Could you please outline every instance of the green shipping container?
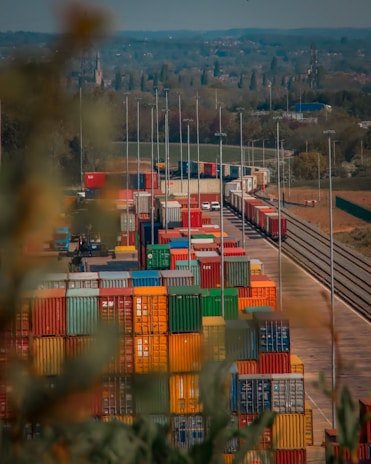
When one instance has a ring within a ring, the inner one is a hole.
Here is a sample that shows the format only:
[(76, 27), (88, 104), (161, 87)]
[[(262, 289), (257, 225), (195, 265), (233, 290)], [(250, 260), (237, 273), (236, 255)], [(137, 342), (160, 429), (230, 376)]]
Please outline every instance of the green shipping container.
[(192, 233), (191, 238), (198, 239), (215, 239), (215, 236), (211, 234), (193, 234)]
[[(237, 288), (224, 288), (224, 320), (239, 320), (238, 301), (238, 292)], [(210, 301), (208, 307), (212, 314), (203, 314), (203, 316), (222, 316), (221, 299), (221, 288), (209, 289), (209, 299)]]
[[(199, 286), (200, 284), (200, 272), (199, 261), (197, 260), (191, 260), (191, 269), (190, 269), (194, 277), (194, 285)], [(188, 260), (178, 260), (180, 261), (176, 261), (176, 269), (179, 270), (188, 270), (188, 264), (189, 266)]]
[(83, 288), (78, 289), (69, 289), (66, 294), (67, 308), (67, 336), (82, 335), (90, 335), (96, 333), (98, 318), (98, 305), (99, 289)]
[(248, 256), (228, 256), (224, 257), (225, 267), (225, 285), (232, 288), (237, 287), (250, 287), (250, 279), (249, 260)]
[(210, 298), (210, 293), (208, 289), (201, 288), (201, 304), (202, 316), (214, 316), (212, 308), (212, 301)]
[(147, 270), (165, 270), (170, 269), (170, 246), (167, 244), (155, 244), (153, 245), (147, 245), (146, 252), (146, 256)]
[(191, 286), (187, 287), (168, 287), (169, 324), (169, 330), (171, 333), (192, 332), (200, 332), (202, 328), (201, 291), (200, 286)]
[(273, 312), (273, 310), (272, 306), (247, 306), (249, 307), (245, 307), (243, 311), (244, 313), (251, 314), (255, 313), (262, 312), (266, 313)]
[(135, 410), (136, 414), (165, 414), (163, 415), (169, 414), (170, 409), (169, 380), (167, 374), (142, 374), (134, 376), (134, 388), (135, 394), (134, 398), (135, 402)]

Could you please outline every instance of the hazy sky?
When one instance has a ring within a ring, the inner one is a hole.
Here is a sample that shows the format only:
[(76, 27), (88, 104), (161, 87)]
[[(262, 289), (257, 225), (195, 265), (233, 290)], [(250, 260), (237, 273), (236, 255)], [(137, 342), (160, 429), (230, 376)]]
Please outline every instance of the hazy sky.
[[(174, 30), (179, 29), (204, 30), (238, 28), (278, 28), (331, 27), (371, 27), (371, 0), (99, 0), (94, 0), (95, 4), (106, 6), (113, 11), (117, 30)], [(55, 32), (59, 30), (59, 21), (54, 13), (56, 4), (60, 6), (71, 0), (0, 0), (0, 31), (15, 31), (19, 30), (45, 32)], [(86, 5), (94, 1), (85, 0)]]

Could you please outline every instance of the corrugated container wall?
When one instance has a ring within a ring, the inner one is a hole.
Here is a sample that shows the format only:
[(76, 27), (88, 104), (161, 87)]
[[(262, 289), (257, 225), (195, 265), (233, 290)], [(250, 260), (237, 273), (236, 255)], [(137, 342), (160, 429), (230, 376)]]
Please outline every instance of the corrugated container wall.
[(67, 335), (89, 335), (95, 333), (97, 328), (98, 314), (98, 305), (99, 289), (85, 289), (75, 289), (67, 290)]
[(170, 427), (171, 445), (176, 449), (189, 449), (195, 445), (202, 443), (206, 437), (205, 428), (205, 418), (201, 415), (176, 415), (171, 418)]
[(114, 354), (114, 355), (106, 367), (105, 372), (107, 374), (134, 374), (134, 340), (132, 336), (124, 334), (121, 334), (119, 341), (119, 347), (118, 352)]
[(280, 317), (280, 316), (274, 313), (254, 313), (254, 322), (256, 323), (258, 332), (258, 343), (260, 352), (290, 352), (290, 340), (289, 321)]
[(113, 322), (118, 325), (120, 333), (133, 334), (133, 300), (132, 296), (133, 290), (132, 288), (101, 288), (99, 291), (99, 308), (100, 320), (108, 322)]
[(133, 377), (128, 375), (126, 376), (108, 376), (104, 377), (96, 396), (96, 403), (95, 407), (96, 411), (96, 415), (100, 416), (103, 415), (132, 415), (134, 412), (133, 387)]
[(274, 464), (307, 464), (307, 454), (306, 449), (293, 449), (291, 450), (276, 450), (274, 454)]
[(226, 256), (224, 260), (225, 266), (225, 283), (227, 287), (247, 287), (250, 285), (249, 258), (246, 256)]
[[(191, 260), (190, 265), (190, 269), (194, 277), (194, 285), (199, 286), (200, 286), (200, 271), (199, 264), (198, 260)], [(179, 270), (188, 270), (189, 268), (189, 261), (187, 260), (180, 260), (176, 261), (176, 269)]]
[(135, 373), (143, 373), (166, 372), (168, 367), (168, 339), (167, 335), (154, 335), (135, 335), (134, 340), (135, 366)]
[(122, 211), (120, 215), (120, 231), (124, 232), (129, 231), (135, 231), (136, 229), (136, 222), (135, 213), (130, 212)]
[(238, 409), (241, 414), (257, 414), (262, 412), (266, 409), (271, 409), (271, 380), (269, 375), (257, 374), (259, 375), (238, 375)]
[(98, 273), (99, 284), (99, 288), (125, 288), (129, 287), (129, 280), (130, 276), (129, 272), (125, 271), (104, 271)]
[(202, 335), (199, 333), (185, 333), (181, 334), (169, 334), (169, 369), (171, 373), (194, 372), (201, 370), (202, 360)]
[(221, 286), (220, 275), (221, 257), (199, 257), (200, 267), (200, 279), (202, 288), (217, 288)]
[(202, 319), (203, 339), (202, 348), (203, 362), (212, 362), (221, 361), (226, 358), (226, 324), (225, 320), (221, 317), (214, 317), (203, 317)]
[(181, 204), (177, 201), (167, 201), (167, 204), (163, 201), (161, 202), (160, 217), (160, 221), (163, 228), (176, 228), (182, 226), (181, 209)]
[(137, 287), (133, 288), (134, 325), (134, 332), (136, 335), (143, 334), (162, 334), (167, 333), (168, 327), (168, 308), (167, 289), (163, 286), (155, 286), (153, 287)]
[(50, 289), (48, 290), (39, 290), (34, 293), (31, 302), (32, 324), (32, 331), (34, 336), (45, 336), (49, 335), (62, 336), (66, 335), (66, 289)]
[(222, 293), (220, 288), (211, 288), (209, 292), (209, 298), (213, 309), (212, 314), (203, 314), (205, 317), (206, 315), (213, 316), (223, 316), (225, 320), (236, 320), (239, 318), (238, 305), (238, 290), (235, 288), (225, 288), (223, 294), (224, 292), (224, 316), (222, 313), (222, 300), (221, 295)]
[(34, 365), (36, 373), (43, 376), (53, 376), (61, 374), (65, 357), (65, 342), (64, 337), (45, 337), (37, 338), (35, 337), (32, 342), (32, 348)]
[(98, 285), (99, 279), (98, 272), (75, 272), (73, 273), (69, 273), (68, 278), (68, 289), (96, 289), (100, 286)]
[(134, 397), (135, 403), (135, 410), (136, 414), (169, 414), (170, 407), (169, 384), (169, 380), (167, 374), (143, 374), (134, 376), (134, 381), (135, 393)]
[(190, 287), (168, 287), (169, 323), (169, 331), (173, 333), (180, 332), (200, 332), (202, 327), (201, 298), (201, 289), (197, 286), (192, 286)]
[(258, 360), (257, 343), (257, 334), (255, 324), (251, 321), (245, 321), (242, 320), (238, 321), (226, 321), (227, 356), (234, 360)]
[(159, 271), (151, 270), (145, 270), (141, 271), (134, 271), (130, 272), (130, 276), (132, 287), (141, 287), (158, 286), (162, 285), (161, 279), (161, 275)]
[(199, 374), (175, 374), (170, 376), (169, 384), (170, 388), (170, 412), (173, 414), (196, 414), (202, 412), (202, 407), (199, 396)]
[(259, 372), (263, 374), (286, 374), (290, 373), (290, 354), (285, 352), (281, 352), (277, 353), (259, 353)]
[(279, 413), (304, 413), (305, 409), (304, 405), (305, 401), (304, 382), (304, 377), (300, 374), (274, 374), (271, 376), (272, 388), (272, 410)]
[(272, 428), (273, 440), (273, 444), (276, 449), (305, 449), (305, 414), (276, 414), (274, 423)]
[(166, 270), (161, 272), (161, 274), (163, 285), (167, 287), (189, 287), (194, 285), (194, 276), (190, 270)]
[(146, 268), (149, 270), (155, 270), (170, 269), (170, 246), (167, 244), (156, 244), (152, 245), (148, 244), (146, 248)]

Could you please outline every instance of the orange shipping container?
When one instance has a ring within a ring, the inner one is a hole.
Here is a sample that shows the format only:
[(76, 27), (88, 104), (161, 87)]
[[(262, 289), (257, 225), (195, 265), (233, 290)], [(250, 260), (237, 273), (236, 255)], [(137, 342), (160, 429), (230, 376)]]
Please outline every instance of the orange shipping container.
[(168, 337), (165, 335), (136, 335), (134, 338), (134, 369), (135, 373), (166, 372), (168, 365)]
[(115, 354), (109, 363), (105, 371), (108, 374), (130, 374), (134, 372), (134, 340), (132, 336), (125, 335), (121, 335), (119, 342), (119, 352)]
[(49, 376), (59, 375), (61, 373), (65, 357), (65, 341), (63, 337), (44, 337), (40, 338), (34, 338), (32, 345), (34, 364), (35, 369), (38, 375)]
[(249, 296), (252, 297), (264, 298), (268, 298), (268, 306), (271, 306), (275, 311), (277, 306), (276, 303), (276, 285), (274, 281), (270, 279), (263, 279), (262, 276), (250, 276), (250, 289)]
[(199, 333), (183, 333), (181, 334), (173, 334), (169, 335), (169, 366), (170, 372), (193, 372), (201, 370), (202, 360), (202, 335)]
[(65, 347), (66, 359), (70, 360), (75, 358), (86, 354), (91, 348), (91, 346), (94, 341), (93, 337), (87, 336), (72, 336), (70, 337), (66, 337), (65, 343)]
[(305, 414), (294, 414), (287, 413), (283, 414), (276, 414), (272, 430), (273, 446), (276, 449), (304, 449), (306, 445), (305, 442)]
[[(173, 248), (175, 249), (170, 249), (170, 269), (176, 270), (176, 261), (180, 260), (185, 261), (183, 260), (188, 260), (188, 248), (183, 249), (179, 249)], [(193, 247), (191, 250), (191, 260), (195, 260), (196, 256)]]
[(239, 297), (238, 300), (238, 307), (239, 311), (243, 311), (245, 307), (262, 306), (269, 306), (269, 301), (271, 300), (267, 297)]
[(207, 316), (202, 318), (203, 340), (203, 360), (207, 362), (223, 361), (226, 357), (226, 323), (223, 317), (219, 316)]
[(304, 374), (304, 364), (302, 360), (296, 355), (294, 354), (290, 354), (290, 361), (291, 369), (291, 373), (297, 373)]
[(153, 334), (168, 333), (168, 306), (167, 289), (163, 286), (150, 286), (148, 287), (133, 287), (133, 294), (134, 316), (134, 330), (135, 334)]
[(243, 375), (256, 374), (258, 371), (258, 364), (256, 360), (244, 360), (242, 361), (237, 361), (237, 370), (239, 375)]
[(194, 414), (202, 411), (202, 406), (199, 401), (199, 374), (179, 374), (177, 375), (171, 375), (169, 380), (170, 392), (170, 413), (179, 414)]

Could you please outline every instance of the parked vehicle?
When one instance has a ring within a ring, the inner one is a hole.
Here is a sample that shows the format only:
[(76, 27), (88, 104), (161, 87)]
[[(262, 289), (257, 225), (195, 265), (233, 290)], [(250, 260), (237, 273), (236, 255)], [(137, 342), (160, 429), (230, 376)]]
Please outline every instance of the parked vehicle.
[(209, 202), (206, 201), (202, 203), (201, 208), (203, 210), (210, 210), (211, 207)]
[(58, 227), (54, 230), (53, 239), (53, 249), (57, 251), (67, 251), (69, 250), (69, 246), (71, 239), (71, 234), (69, 229), (66, 225), (62, 227)]
[(216, 201), (212, 201), (210, 205), (210, 209), (213, 211), (220, 211), (221, 207), (220, 208), (220, 203)]

